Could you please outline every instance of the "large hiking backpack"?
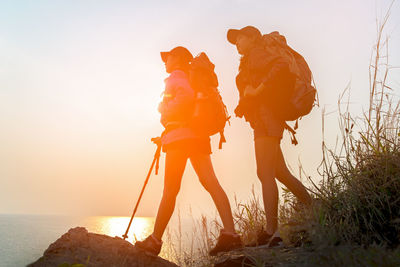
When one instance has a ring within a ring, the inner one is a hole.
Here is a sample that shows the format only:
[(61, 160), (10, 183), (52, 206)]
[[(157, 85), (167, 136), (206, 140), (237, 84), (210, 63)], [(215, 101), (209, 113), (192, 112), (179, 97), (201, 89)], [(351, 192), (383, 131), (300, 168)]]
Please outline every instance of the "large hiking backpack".
[(310, 113), (314, 105), (316, 98), (316, 94), (317, 92), (314, 86), (312, 86), (312, 74), (310, 69), (304, 58), (297, 52), (287, 45), (286, 38), (277, 31), (263, 35), (263, 39), (266, 49), (270, 46), (277, 46), (280, 56), (284, 57), (289, 63), (291, 72), (295, 75), (296, 79), (292, 94), (283, 106), (282, 110), (280, 112), (285, 121), (293, 121)]
[(206, 54), (202, 52), (192, 60), (189, 75), (189, 81), (196, 94), (195, 109), (189, 125), (200, 134), (211, 136), (220, 132), (220, 139), (219, 148), (221, 148), (224, 141), (225, 143), (224, 128), (229, 118), (226, 107), (218, 90), (218, 80), (214, 70), (215, 65), (211, 62)]

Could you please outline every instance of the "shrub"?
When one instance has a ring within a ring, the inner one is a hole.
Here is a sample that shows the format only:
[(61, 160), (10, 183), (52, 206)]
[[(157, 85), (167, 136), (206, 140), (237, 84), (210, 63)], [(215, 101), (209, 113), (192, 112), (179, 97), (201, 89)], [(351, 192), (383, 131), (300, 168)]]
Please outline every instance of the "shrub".
[[(378, 28), (378, 36), (370, 67), (370, 96), (369, 107), (361, 119), (350, 115), (348, 103), (345, 110), (341, 109), (345, 93), (350, 91), (346, 89), (339, 99), (339, 124), (341, 132), (341, 144), (334, 150), (327, 148), (323, 141), (323, 160), (320, 167), (320, 171), (323, 178), (319, 186), (315, 186), (315, 201), (311, 210), (296, 211), (290, 206), (281, 207), (281, 220), (284, 224), (287, 238), (295, 244), (302, 244), (310, 242), (319, 243), (337, 244), (341, 242), (352, 243), (362, 245), (381, 244), (396, 247), (400, 242), (400, 134), (399, 130), (400, 120), (400, 102), (397, 96), (393, 94), (394, 89), (387, 84), (391, 68), (388, 62), (388, 45), (387, 38), (383, 41), (384, 28), (389, 16), (389, 10)], [(290, 194), (286, 194), (286, 202), (296, 203)]]

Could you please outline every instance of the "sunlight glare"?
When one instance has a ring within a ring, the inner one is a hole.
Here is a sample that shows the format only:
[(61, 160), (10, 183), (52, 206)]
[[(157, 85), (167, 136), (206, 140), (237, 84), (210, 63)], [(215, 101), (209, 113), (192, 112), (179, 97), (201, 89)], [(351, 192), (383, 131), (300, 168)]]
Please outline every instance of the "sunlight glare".
[[(129, 231), (127, 240), (132, 243), (134, 243), (138, 240), (142, 240), (152, 233), (153, 228), (154, 224), (154, 218), (148, 217), (138, 217), (134, 218)], [(117, 236), (121, 237), (125, 232), (129, 222), (130, 217), (105, 217), (97, 217), (100, 224), (101, 233), (111, 236)]]

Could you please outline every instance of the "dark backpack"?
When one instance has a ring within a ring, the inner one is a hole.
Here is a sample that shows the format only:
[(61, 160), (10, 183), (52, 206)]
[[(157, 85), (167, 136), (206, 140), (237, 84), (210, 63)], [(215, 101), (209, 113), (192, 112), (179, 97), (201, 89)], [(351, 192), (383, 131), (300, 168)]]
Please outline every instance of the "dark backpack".
[(286, 61), (290, 63), (290, 70), (296, 77), (294, 88), (290, 97), (285, 102), (281, 111), (280, 112), (286, 121), (293, 121), (310, 113), (315, 103), (317, 90), (312, 85), (312, 74), (310, 69), (304, 58), (297, 52), (288, 46), (286, 42), (286, 38), (277, 31), (262, 36), (267, 50), (269, 45), (274, 45), (279, 47), (279, 56), (284, 57)]
[(218, 80), (214, 70), (215, 65), (211, 62), (206, 54), (202, 52), (192, 60), (189, 75), (189, 81), (196, 94), (195, 108), (190, 124), (191, 128), (203, 135), (211, 136), (220, 132), (220, 139), (219, 148), (221, 148), (224, 141), (225, 143), (224, 128), (229, 118), (226, 107), (218, 90)]

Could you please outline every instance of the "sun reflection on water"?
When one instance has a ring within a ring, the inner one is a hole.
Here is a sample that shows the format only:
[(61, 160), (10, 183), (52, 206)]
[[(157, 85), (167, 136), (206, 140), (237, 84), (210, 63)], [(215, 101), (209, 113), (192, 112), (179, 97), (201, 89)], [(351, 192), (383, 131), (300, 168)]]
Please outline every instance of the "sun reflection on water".
[[(125, 232), (131, 217), (98, 216), (87, 218), (86, 226), (88, 226), (88, 230), (91, 231), (111, 236), (117, 236), (121, 237)], [(152, 233), (154, 225), (154, 218), (150, 217), (138, 217), (133, 219), (128, 236), (127, 240), (132, 243), (134, 243), (138, 240), (142, 240)]]

